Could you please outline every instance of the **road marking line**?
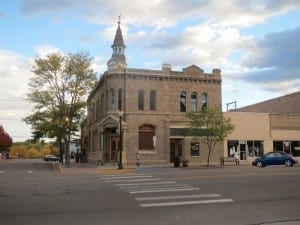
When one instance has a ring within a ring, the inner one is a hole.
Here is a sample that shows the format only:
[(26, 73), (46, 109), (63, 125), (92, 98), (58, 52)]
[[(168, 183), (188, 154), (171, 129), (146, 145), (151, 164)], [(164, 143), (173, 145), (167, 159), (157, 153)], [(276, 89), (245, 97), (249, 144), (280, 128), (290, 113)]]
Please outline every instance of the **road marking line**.
[(166, 188), (183, 187), (191, 187), (191, 186), (183, 184), (169, 184), (167, 185), (152, 185), (151, 187), (151, 185), (144, 187), (146, 186), (128, 186), (118, 187), (122, 190), (132, 190), (149, 189), (157, 189)]
[(27, 173), (33, 173), (33, 171), (32, 170), (28, 170)]
[(126, 180), (106, 180), (106, 182), (123, 183), (121, 182), (134, 182), (149, 181), (154, 181), (161, 180), (161, 178), (150, 178), (148, 179), (140, 179)]
[[(117, 177), (122, 176), (119, 174), (105, 174), (97, 177), (100, 177), (98, 178), (107, 177)], [(143, 174), (137, 174), (133, 173), (130, 173), (126, 174), (122, 174), (122, 175), (127, 176), (132, 176), (136, 175), (140, 176), (141, 175), (145, 175)]]
[(173, 181), (168, 181), (166, 182), (156, 182), (140, 183), (131, 183), (117, 184), (114, 185), (118, 186), (139, 186), (137, 185), (141, 186), (150, 185), (167, 184), (174, 184), (177, 182)]
[(234, 202), (234, 200), (230, 199), (217, 199), (213, 200), (209, 200), (191, 201), (175, 202), (171, 202), (153, 203), (148, 203), (140, 204), (140, 207), (157, 207), (174, 206), (188, 205), (205, 204), (223, 203), (227, 203)]
[(104, 177), (99, 179), (108, 180), (120, 179), (124, 179), (139, 178), (149, 178), (154, 177), (150, 175), (148, 176), (144, 176), (138, 175), (140, 176), (124, 176), (110, 177)]
[(148, 201), (163, 200), (176, 199), (180, 199), (197, 198), (208, 198), (217, 197), (221, 197), (221, 195), (217, 194), (199, 194), (197, 195), (185, 195), (165, 196), (149, 197), (140, 197), (134, 198), (138, 201)]
[(6, 172), (7, 171), (0, 171), (0, 175), (2, 172), (2, 174)]
[(191, 191), (200, 190), (199, 188), (195, 188), (191, 187), (192, 188), (182, 188), (166, 189), (159, 189), (153, 190), (149, 189), (143, 190), (131, 191), (128, 193), (132, 194), (147, 193), (162, 192), (169, 192), (184, 191)]

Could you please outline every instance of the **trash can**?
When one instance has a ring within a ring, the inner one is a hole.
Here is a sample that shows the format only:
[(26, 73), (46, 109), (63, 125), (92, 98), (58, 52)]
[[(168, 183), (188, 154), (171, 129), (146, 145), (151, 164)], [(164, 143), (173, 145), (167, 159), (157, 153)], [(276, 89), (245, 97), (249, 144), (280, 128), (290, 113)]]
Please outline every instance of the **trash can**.
[(75, 154), (75, 159), (76, 163), (79, 163), (80, 156), (78, 155), (80, 154)]
[(180, 167), (180, 158), (179, 157), (175, 157), (174, 160), (174, 166), (175, 168)]

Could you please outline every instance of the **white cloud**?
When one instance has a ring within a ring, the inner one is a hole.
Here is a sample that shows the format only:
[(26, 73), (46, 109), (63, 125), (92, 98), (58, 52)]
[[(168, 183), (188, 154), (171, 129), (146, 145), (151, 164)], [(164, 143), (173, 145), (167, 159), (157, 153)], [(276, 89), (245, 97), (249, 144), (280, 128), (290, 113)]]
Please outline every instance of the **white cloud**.
[(92, 69), (98, 74), (102, 74), (105, 70), (106, 72), (107, 68), (106, 63), (104, 58), (100, 56), (97, 56), (93, 58), (92, 65)]
[(49, 12), (55, 17), (59, 17), (64, 13), (68, 12), (91, 23), (107, 23), (111, 24), (121, 14), (125, 23), (136, 24), (137, 26), (144, 25), (156, 27), (158, 29), (174, 26), (179, 21), (185, 18), (193, 18), (213, 20), (221, 20), (228, 25), (243, 26), (249, 26), (266, 21), (270, 17), (284, 13), (292, 9), (300, 7), (300, 2), (296, 0), (275, 1), (267, 0), (263, 1), (259, 0), (246, 1), (236, 0), (226, 1), (212, 0), (208, 1), (200, 0), (155, 0), (149, 1), (131, 0), (129, 5), (128, 1), (110, 0), (90, 0), (87, 5), (86, 0), (45, 0), (41, 1), (37, 0), (23, 0), (20, 10), (25, 16), (32, 17)]
[[(31, 70), (30, 59), (16, 53), (8, 51), (0, 50), (0, 82), (1, 86), (0, 91), (0, 124), (2, 124), (7, 132), (13, 137), (15, 137), (22, 133), (22, 139), (30, 138), (30, 134), (28, 126), (21, 120), (30, 113), (31, 107), (29, 103), (24, 100), (25, 93), (27, 92), (27, 84), (29, 79), (31, 75)], [(24, 136), (25, 132), (28, 136)], [(16, 123), (19, 126), (15, 126)]]
[(58, 50), (60, 49), (49, 44), (43, 44), (45, 45), (40, 45), (35, 47), (35, 51), (37, 52), (38, 57), (44, 58), (45, 57), (49, 54), (52, 53), (57, 53), (62, 51)]

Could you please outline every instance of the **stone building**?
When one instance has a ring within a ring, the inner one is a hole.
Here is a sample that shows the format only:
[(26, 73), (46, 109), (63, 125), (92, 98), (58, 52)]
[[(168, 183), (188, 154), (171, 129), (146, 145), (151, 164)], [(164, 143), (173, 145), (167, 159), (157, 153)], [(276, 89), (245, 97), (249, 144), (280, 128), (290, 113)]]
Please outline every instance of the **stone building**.
[[(206, 162), (208, 152), (206, 145), (199, 140), (184, 135), (187, 124), (186, 112), (198, 111), (205, 107), (220, 110), (222, 106), (221, 97), (221, 70), (213, 69), (211, 73), (205, 73), (202, 69), (195, 65), (188, 66), (181, 71), (173, 71), (170, 64), (162, 64), (161, 70), (154, 70), (131, 68), (127, 67), (124, 42), (119, 21), (112, 47), (113, 52), (111, 58), (107, 63), (107, 71), (102, 74), (95, 89), (90, 94), (88, 100), (88, 121), (84, 129), (83, 146), (88, 162), (98, 161), (119, 162), (121, 155), (123, 164), (135, 164), (138, 158), (141, 164), (160, 163), (172, 163), (175, 157), (180, 157), (193, 163), (202, 163)], [(223, 147), (219, 145), (211, 160), (218, 160)]]

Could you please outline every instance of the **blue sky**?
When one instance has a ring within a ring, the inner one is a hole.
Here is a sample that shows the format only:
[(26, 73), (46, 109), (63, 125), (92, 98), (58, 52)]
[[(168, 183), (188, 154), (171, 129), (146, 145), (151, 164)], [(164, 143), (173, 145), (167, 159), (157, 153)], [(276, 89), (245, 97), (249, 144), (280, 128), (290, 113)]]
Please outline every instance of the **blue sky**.
[(111, 46), (117, 25), (118, 16), (121, 15), (121, 26), (126, 46), (127, 67), (135, 68), (160, 69), (162, 63), (168, 63), (172, 65), (173, 70), (181, 70), (188, 65), (195, 64), (209, 73), (214, 68), (220, 68), (222, 72), (222, 93), (223, 109), (226, 110), (226, 103), (237, 101), (237, 108), (295, 92), (300, 90), (300, 0), (254, 0), (250, 1), (242, 0), (225, 1), (221, 0), (155, 0), (151, 1), (129, 0), (14, 0), (0, 2), (0, 111), (0, 123), (16, 142), (24, 140), (31, 137), (30, 128), (21, 119), (30, 114), (31, 106), (22, 99), (27, 91), (28, 79), (32, 76), (31, 69), (33, 59), (38, 56), (42, 57), (51, 52), (56, 51), (64, 53), (75, 53), (82, 50), (88, 51), (94, 59), (93, 64), (94, 69), (99, 75), (106, 70), (106, 62), (110, 59), (112, 51)]

